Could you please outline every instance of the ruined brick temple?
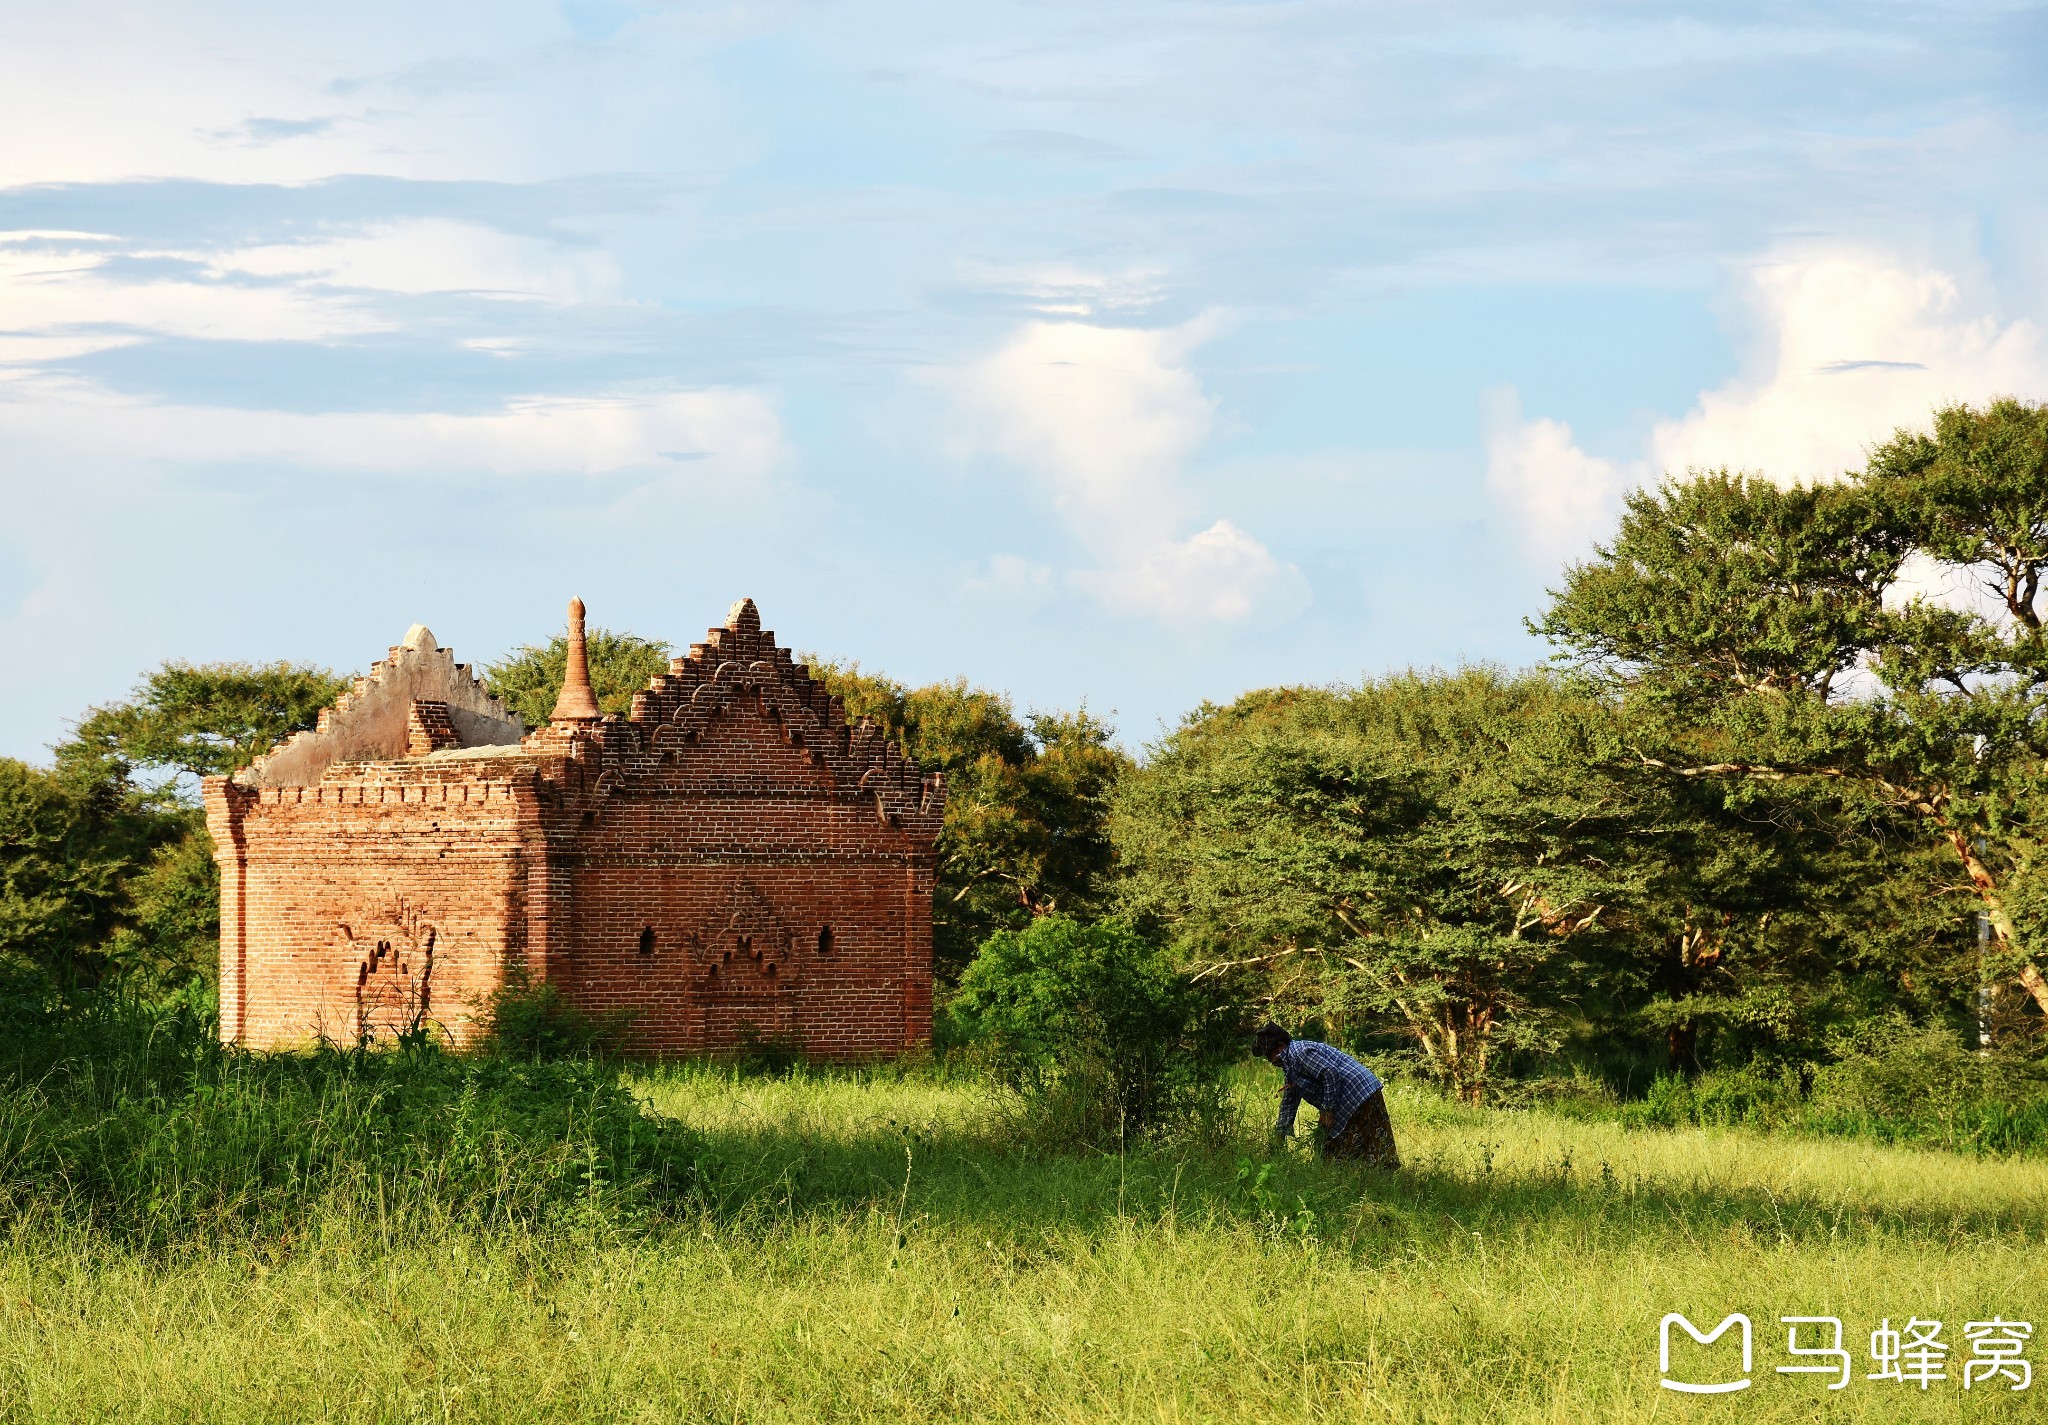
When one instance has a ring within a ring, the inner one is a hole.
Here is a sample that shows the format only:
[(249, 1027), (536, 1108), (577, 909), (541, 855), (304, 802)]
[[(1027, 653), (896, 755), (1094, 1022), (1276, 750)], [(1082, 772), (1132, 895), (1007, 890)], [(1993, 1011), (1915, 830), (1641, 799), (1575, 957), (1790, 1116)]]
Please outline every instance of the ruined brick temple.
[(387, 1035), (415, 1024), (437, 1025), (459, 1045), (474, 1037), (477, 1007), (517, 968), (587, 1012), (627, 1011), (638, 1048), (685, 1053), (776, 1040), (831, 1059), (887, 1055), (929, 1038), (931, 1013), (931, 891), (945, 788), (867, 721), (850, 727), (840, 703), (762, 629), (754, 602), (747, 600), (636, 696), (628, 717), (601, 716), (589, 684), (580, 601), (570, 605), (568, 676), (548, 726), (531, 732), (419, 625), (319, 720), (246, 769), (203, 788), (221, 876), (221, 1036), (253, 1048)]

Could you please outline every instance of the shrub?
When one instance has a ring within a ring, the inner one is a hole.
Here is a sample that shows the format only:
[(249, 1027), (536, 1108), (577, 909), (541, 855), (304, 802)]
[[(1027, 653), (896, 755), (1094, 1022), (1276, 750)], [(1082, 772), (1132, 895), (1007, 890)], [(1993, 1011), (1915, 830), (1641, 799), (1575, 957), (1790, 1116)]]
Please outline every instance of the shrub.
[(1838, 1046), (1835, 1060), (1816, 1069), (1806, 1116), (1816, 1126), (1890, 1141), (1931, 1143), (1954, 1149), (1995, 1152), (2048, 1151), (2048, 1063), (2002, 1053), (1981, 1054), (1969, 1051), (1954, 1033), (1941, 1027), (1917, 1027), (1895, 1019), (1870, 1022)]
[(1000, 932), (983, 943), (947, 1009), (957, 1034), (985, 1059), (1003, 1084), (1023, 1095), (1034, 1111), (1040, 1130), (1059, 1141), (1104, 1144), (1139, 1135), (1216, 1102), (1222, 1066), (1233, 1056), (1242, 1027), (1234, 1013), (1213, 1004), (1197, 985), (1178, 972), (1163, 950), (1118, 920), (1087, 924), (1062, 915), (1046, 915), (1022, 930)]
[(2014, 1055), (1972, 1053), (1948, 1028), (1915, 1026), (1898, 1018), (1867, 1022), (1836, 1044), (1832, 1060), (1818, 1065), (1787, 1065), (1772, 1071), (1758, 1065), (1709, 1071), (1690, 1079), (1675, 1075), (1659, 1076), (1642, 1099), (1620, 1106), (1619, 1118), (1646, 1128), (1699, 1125), (1740, 1126), (1989, 1153), (2040, 1153), (2048, 1150), (2048, 1065)]
[(609, 1057), (622, 1049), (634, 1015), (630, 1010), (590, 1013), (569, 1002), (552, 982), (534, 980), (523, 967), (513, 966), (502, 984), (482, 1005), (483, 1048), (504, 1057), (534, 1060)]
[(228, 1234), (290, 1237), (328, 1214), (376, 1222), (387, 1230), (429, 1231), (448, 1223), (524, 1229), (647, 1221), (680, 1211), (692, 1198), (700, 1140), (680, 1124), (646, 1115), (612, 1075), (591, 1062), (529, 1062), (453, 1056), (419, 1040), (406, 1050), (337, 1049), (258, 1055), (220, 1046), (209, 1018), (187, 1006), (153, 1007), (96, 993), (64, 1001), (0, 1000), (0, 1221), (40, 1219), (76, 1223), (126, 1240), (156, 1245)]
[(1799, 1118), (1802, 1104), (1797, 1071), (1774, 1076), (1753, 1065), (1739, 1068), (1712, 1070), (1691, 1078), (1674, 1074), (1659, 1075), (1642, 1099), (1622, 1106), (1621, 1119), (1638, 1126), (1675, 1127), (1696, 1125), (1745, 1126), (1765, 1129), (1788, 1126)]

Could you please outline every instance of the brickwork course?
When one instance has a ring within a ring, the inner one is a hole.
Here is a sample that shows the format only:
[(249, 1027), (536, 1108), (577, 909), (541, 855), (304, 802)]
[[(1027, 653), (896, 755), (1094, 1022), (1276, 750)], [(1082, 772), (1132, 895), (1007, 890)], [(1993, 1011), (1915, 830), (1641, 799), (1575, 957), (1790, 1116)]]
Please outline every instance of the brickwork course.
[(869, 721), (849, 726), (841, 704), (765, 631), (750, 599), (635, 696), (629, 716), (601, 716), (587, 682), (581, 601), (571, 602), (568, 678), (549, 725), (530, 732), (419, 625), (318, 721), (239, 773), (206, 780), (203, 797), (221, 871), (221, 1036), (254, 1049), (386, 1037), (419, 1025), (461, 1047), (477, 1037), (480, 1010), (515, 970), (591, 1014), (624, 1013), (632, 1047), (651, 1053), (704, 1053), (770, 1042), (826, 1059), (885, 1057), (929, 1039), (932, 1007), (931, 899), (945, 788)]

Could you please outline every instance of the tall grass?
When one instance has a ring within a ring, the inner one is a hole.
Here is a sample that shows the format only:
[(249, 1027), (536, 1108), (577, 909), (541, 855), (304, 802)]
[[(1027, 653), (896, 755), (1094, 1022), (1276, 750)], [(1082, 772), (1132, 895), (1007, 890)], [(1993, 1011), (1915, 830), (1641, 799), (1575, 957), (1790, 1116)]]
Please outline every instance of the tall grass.
[(223, 1234), (299, 1235), (316, 1223), (357, 1218), (397, 1231), (427, 1230), (453, 1223), (532, 1230), (590, 1220), (625, 1221), (675, 1210), (691, 1190), (699, 1144), (675, 1121), (646, 1115), (611, 1073), (589, 1063), (459, 1059), (420, 1043), (401, 1051), (318, 1051), (256, 1056), (220, 1046), (206, 1017), (186, 1007), (159, 1011), (104, 995), (70, 1003), (0, 1001), (0, 1222), (80, 1223), (122, 1241), (152, 1246)]
[[(1467, 1109), (1397, 1085), (1391, 1091), (1404, 1172), (1325, 1164), (1264, 1139), (1276, 1084), (1263, 1066), (1234, 1083), (1235, 1118), (1213, 1140), (1165, 1139), (1118, 1151), (1048, 1154), (1014, 1132), (975, 1080), (897, 1068), (754, 1074), (729, 1066), (681, 1065), (630, 1071), (613, 1088), (691, 1162), (694, 1181), (641, 1213), (534, 1211), (526, 1221), (469, 1208), (388, 1232), (360, 1191), (305, 1192), (268, 1215), (225, 1218), (173, 1251), (138, 1247), (137, 1210), (17, 1214), (0, 1234), (0, 1420), (365, 1421), (1510, 1420), (2018, 1420), (2038, 1417), (2039, 1393), (1961, 1395), (1958, 1378), (1927, 1394), (1860, 1380), (1840, 1394), (1771, 1370), (1784, 1356), (1779, 1314), (1836, 1314), (1854, 1333), (1916, 1313), (1959, 1324), (1998, 1312), (2048, 1326), (2048, 1176), (2037, 1161), (1709, 1127), (1652, 1130), (1534, 1110)], [(1743, 1309), (1758, 1322), (1756, 1387), (1731, 1401), (1686, 1401), (1657, 1388), (1657, 1321), (1674, 1309), (1704, 1323)], [(582, 1131), (535, 1109), (553, 1129), (517, 1139), (538, 1162)], [(307, 1074), (316, 1057), (276, 1067), (228, 1058), (234, 1072)], [(445, 1178), (434, 1192), (471, 1191), (478, 1179)], [(557, 1202), (588, 1202), (573, 1175)], [(418, 1126), (420, 1162), (441, 1150)], [(320, 1073), (387, 1072), (338, 1062)]]

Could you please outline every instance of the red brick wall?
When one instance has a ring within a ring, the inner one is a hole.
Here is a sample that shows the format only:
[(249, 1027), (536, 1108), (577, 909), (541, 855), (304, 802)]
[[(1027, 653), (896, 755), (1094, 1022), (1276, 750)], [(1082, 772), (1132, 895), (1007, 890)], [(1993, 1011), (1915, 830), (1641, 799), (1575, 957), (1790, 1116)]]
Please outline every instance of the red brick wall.
[(936, 813), (908, 828), (891, 820), (875, 791), (845, 787), (753, 699), (738, 699), (685, 742), (627, 722), (587, 734), (540, 734), (521, 755), (469, 761), (432, 757), (334, 767), (317, 786), (250, 789), (212, 780), (205, 791), (223, 874), (222, 1035), (255, 1048), (393, 1032), (418, 1008), (424, 978), (428, 1012), (460, 1045), (473, 1038), (472, 1013), (520, 962), (582, 1009), (630, 1014), (634, 1046), (653, 1053), (730, 1049), (751, 1039), (787, 1042), (821, 1058), (874, 1058), (930, 1038), (932, 845)]
[(686, 749), (657, 754), (651, 740), (620, 736), (605, 751), (611, 780), (603, 793), (580, 799), (571, 878), (572, 934), (563, 988), (580, 1006), (633, 1014), (633, 1038), (649, 1049), (686, 1051), (732, 1047), (748, 1038), (788, 1041), (820, 1057), (869, 1057), (928, 1040), (930, 1029), (930, 885), (928, 844), (881, 818), (869, 797), (838, 794), (828, 772), (790, 744), (782, 727), (745, 702), (710, 722)]
[(470, 1036), (470, 1008), (499, 985), (508, 958), (524, 949), (526, 865), (522, 829), (537, 826), (534, 790), (509, 781), (411, 781), (353, 780), (307, 788), (243, 789), (212, 780), (205, 791), (223, 879), (221, 1009), (223, 1038), (264, 1049), (323, 1038), (350, 1044), (363, 1029), (389, 1034), (421, 1007), (462, 1043)]

